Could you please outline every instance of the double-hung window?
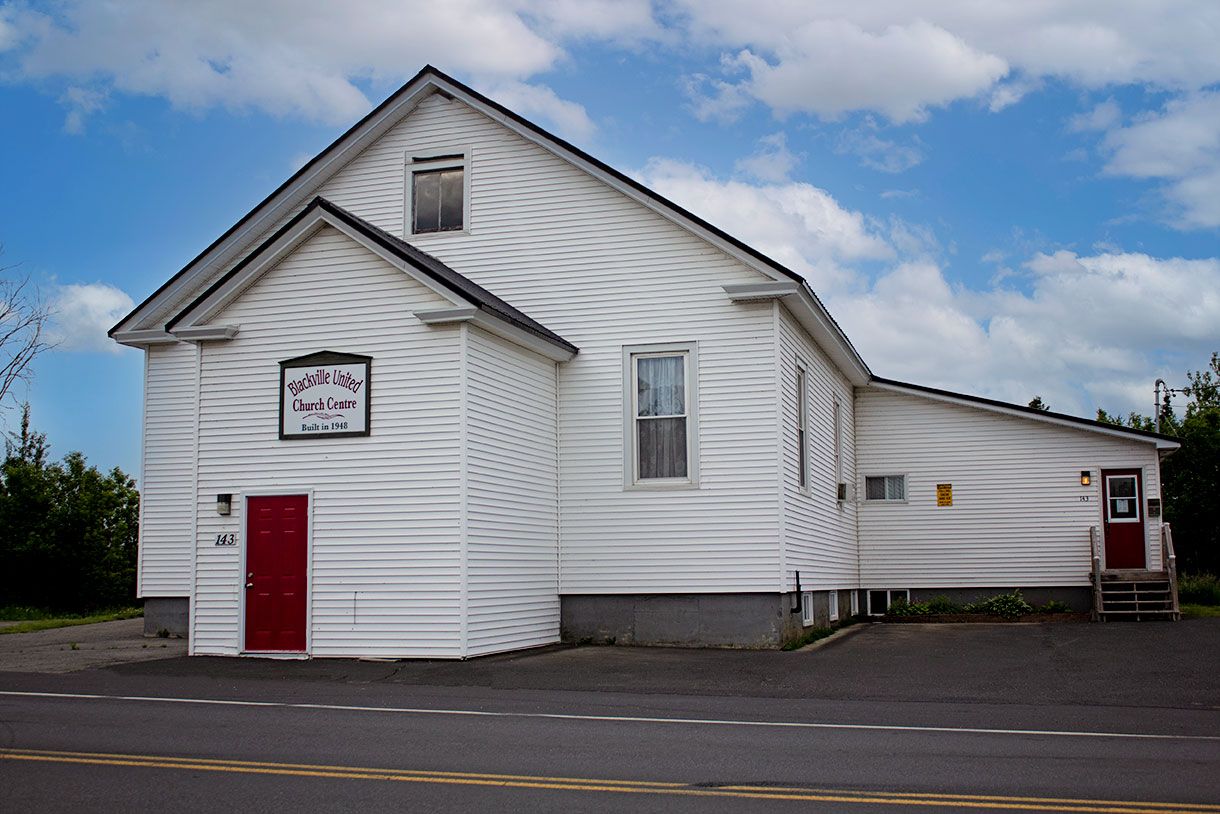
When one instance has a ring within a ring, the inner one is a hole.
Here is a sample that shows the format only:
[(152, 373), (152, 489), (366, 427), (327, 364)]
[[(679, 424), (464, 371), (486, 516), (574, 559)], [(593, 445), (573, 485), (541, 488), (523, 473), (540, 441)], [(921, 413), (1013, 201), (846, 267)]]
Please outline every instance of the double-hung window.
[(468, 228), (468, 205), (469, 193), (468, 152), (439, 155), (409, 156), (407, 166), (407, 192), (406, 233), (413, 235), (464, 230)]
[(625, 484), (630, 485), (681, 485), (697, 483), (695, 400), (695, 356), (693, 344), (672, 346), (645, 346), (624, 349), (628, 413), (627, 435), (629, 449), (625, 449), (625, 461), (630, 461), (630, 472), (625, 472)]

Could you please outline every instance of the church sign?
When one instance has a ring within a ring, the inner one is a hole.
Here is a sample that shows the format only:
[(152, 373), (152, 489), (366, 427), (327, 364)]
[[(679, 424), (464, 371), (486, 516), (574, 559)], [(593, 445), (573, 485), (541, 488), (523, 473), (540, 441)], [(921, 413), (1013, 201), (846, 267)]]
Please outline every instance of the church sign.
[(366, 436), (370, 434), (371, 384), (371, 357), (323, 351), (280, 362), (280, 385), (279, 436), (280, 440)]

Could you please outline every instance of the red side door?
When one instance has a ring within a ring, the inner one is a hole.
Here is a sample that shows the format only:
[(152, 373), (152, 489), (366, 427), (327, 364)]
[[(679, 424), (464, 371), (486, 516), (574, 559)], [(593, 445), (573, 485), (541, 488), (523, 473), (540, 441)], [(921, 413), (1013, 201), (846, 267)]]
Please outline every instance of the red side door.
[(1102, 470), (1102, 488), (1104, 508), (1105, 568), (1110, 569), (1144, 569), (1146, 565), (1146, 542), (1141, 471), (1137, 469), (1124, 470)]
[(307, 555), (307, 519), (308, 499), (306, 495), (248, 497), (245, 628), (245, 651), (306, 651)]

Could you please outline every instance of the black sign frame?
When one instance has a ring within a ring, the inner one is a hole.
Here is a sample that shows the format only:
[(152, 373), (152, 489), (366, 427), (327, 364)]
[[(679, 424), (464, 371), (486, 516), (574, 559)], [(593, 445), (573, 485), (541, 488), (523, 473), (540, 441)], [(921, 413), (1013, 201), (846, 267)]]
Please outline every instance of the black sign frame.
[[(371, 364), (373, 357), (364, 355), (329, 351), (321, 351), (280, 361), (278, 427), (279, 440), (303, 440), (366, 437), (371, 435), (372, 378), (371, 373)], [(287, 381), (287, 371), (317, 366), (335, 364), (363, 364), (365, 369), (365, 429), (361, 431), (350, 431), (299, 433), (284, 433), (284, 397)]]

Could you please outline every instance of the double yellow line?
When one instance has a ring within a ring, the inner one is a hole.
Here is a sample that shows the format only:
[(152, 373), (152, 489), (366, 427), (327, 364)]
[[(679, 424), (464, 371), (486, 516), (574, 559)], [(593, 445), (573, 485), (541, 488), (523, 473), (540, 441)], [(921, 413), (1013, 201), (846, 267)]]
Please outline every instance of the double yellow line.
[(721, 797), (964, 808), (1080, 812), (1103, 814), (1220, 814), (1219, 805), (1002, 796), (849, 791), (845, 790), (740, 785), (700, 786), (678, 783), (479, 773), (448, 772), (190, 758), (145, 755), (17, 749), (0, 749), (0, 760), (8, 760), (309, 777), (598, 792)]

